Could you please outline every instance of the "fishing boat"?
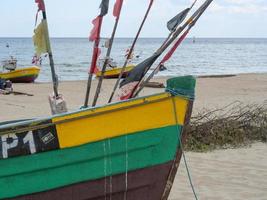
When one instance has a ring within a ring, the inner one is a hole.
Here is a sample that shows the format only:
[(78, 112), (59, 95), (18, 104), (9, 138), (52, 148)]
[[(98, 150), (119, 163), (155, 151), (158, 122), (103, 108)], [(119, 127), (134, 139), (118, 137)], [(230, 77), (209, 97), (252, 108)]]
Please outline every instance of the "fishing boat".
[[(37, 65), (29, 67), (23, 68), (17, 68), (17, 60), (14, 56), (10, 56), (10, 58), (2, 61), (0, 67), (2, 71), (0, 71), (0, 79), (9, 80), (14, 83), (29, 83), (34, 82), (37, 77), (38, 77), (40, 70), (40, 69)], [(7, 43), (7, 48), (9, 48), (9, 46)]]
[(30, 67), (22, 68), (18, 68), (14, 70), (10, 70), (1, 72), (0, 74), (0, 78), (3, 79), (12, 81), (14, 83), (31, 83), (35, 81), (39, 74), (40, 70), (41, 69), (37, 66), (32, 66)]
[[(116, 67), (114, 68), (106, 69), (104, 73), (103, 77), (107, 79), (112, 78), (118, 78), (122, 70), (122, 67)], [(130, 65), (126, 66), (122, 74), (122, 77), (126, 77), (129, 72), (136, 66), (134, 65)], [(97, 78), (98, 77), (101, 77), (101, 71), (98, 70), (95, 74)]]
[(128, 100), (103, 106), (85, 109), (75, 112), (58, 115), (49, 118), (28, 120), (17, 122), (8, 122), (0, 124), (1, 147), (0, 160), (1, 169), (0, 174), (0, 199), (14, 199), (18, 200), (27, 199), (35, 200), (50, 199), (73, 199), (77, 200), (88, 199), (105, 199), (109, 197), (116, 199), (149, 199), (153, 200), (162, 199), (167, 199), (180, 161), (182, 144), (185, 139), (184, 128), (189, 122), (193, 103), (195, 84), (195, 80), (192, 76), (173, 78), (168, 80), (166, 92), (149, 96)]
[[(53, 116), (41, 119), (30, 119), (0, 123), (0, 199), (29, 200), (55, 200), (60, 199), (69, 200), (102, 200), (106, 199), (151, 200), (167, 200), (183, 153), (183, 147), (186, 137), (185, 130), (190, 120), (195, 93), (196, 79), (191, 76), (178, 77), (167, 80), (165, 92), (148, 96), (138, 97), (136, 95), (146, 74), (152, 65), (186, 28), (188, 28), (164, 57), (160, 64), (166, 63), (183, 39), (212, 1), (208, 0), (197, 10), (183, 26), (178, 27), (182, 18), (178, 14), (172, 22), (172, 32), (160, 48), (151, 56), (133, 68), (124, 80), (120, 84), (117, 101), (112, 103), (113, 92), (108, 103), (101, 106), (97, 105), (98, 95), (101, 90), (102, 78), (98, 83), (92, 106), (87, 106), (91, 87), (92, 75), (95, 69), (99, 53), (98, 45), (100, 38), (101, 23), (108, 10), (109, 0), (103, 0), (100, 7), (101, 12), (93, 22), (95, 25), (89, 39), (95, 42), (91, 66), (88, 79), (84, 106), (78, 111), (61, 113), (61, 103), (56, 101), (62, 96), (58, 92), (57, 76), (55, 72), (52, 51), (50, 45), (44, 0), (35, 0), (38, 5), (38, 12), (42, 10), (43, 18), (35, 30), (35, 37), (36, 45), (43, 48), (37, 48), (43, 53), (48, 53), (49, 57), (54, 91), (53, 96), (50, 100)], [(114, 37), (123, 1), (117, 0), (114, 9), (114, 15), (116, 19), (111, 41)], [(106, 59), (101, 72), (103, 77), (107, 63)], [(182, 14), (189, 12), (191, 8), (185, 10)], [(153, 0), (151, 0), (148, 10), (150, 10)], [(106, 58), (109, 58), (110, 52), (108, 52)]]
[(2, 63), (2, 68), (6, 70), (15, 70), (17, 66), (17, 59), (12, 56), (9, 57), (11, 58), (3, 61), (2, 61), (1, 65)]

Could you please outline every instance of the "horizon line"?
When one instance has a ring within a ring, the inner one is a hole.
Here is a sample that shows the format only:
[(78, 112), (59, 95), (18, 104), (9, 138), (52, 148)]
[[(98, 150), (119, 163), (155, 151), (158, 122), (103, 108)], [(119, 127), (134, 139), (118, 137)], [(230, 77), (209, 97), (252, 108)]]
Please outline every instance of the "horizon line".
[[(204, 37), (190, 36), (192, 37), (187, 37), (187, 39), (191, 38), (208, 39), (267, 39), (267, 37)], [(16, 36), (12, 37), (4, 36), (0, 36), (0, 39), (24, 39), (33, 38), (29, 36)], [(54, 36), (56, 37), (51, 37), (49, 38), (56, 39), (86, 39), (89, 37), (75, 37), (77, 36), (71, 37), (62, 37)], [(141, 37), (138, 39), (164, 39), (167, 37)], [(135, 37), (115, 37), (115, 39), (132, 39)], [(107, 39), (110, 37), (101, 37), (101, 39)]]

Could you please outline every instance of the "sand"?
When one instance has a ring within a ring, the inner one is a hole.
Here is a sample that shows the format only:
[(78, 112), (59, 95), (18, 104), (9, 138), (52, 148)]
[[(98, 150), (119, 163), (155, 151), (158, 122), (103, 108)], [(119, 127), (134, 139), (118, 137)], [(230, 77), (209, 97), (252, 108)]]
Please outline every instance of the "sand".
[[(190, 169), (199, 199), (233, 199), (237, 200), (250, 199), (267, 199), (267, 144), (258, 143), (253, 145), (249, 148), (241, 149), (231, 149), (216, 151), (209, 153), (186, 153)], [(242, 74), (242, 75), (223, 77), (205, 77), (197, 79), (196, 99), (193, 112), (196, 113), (203, 109), (208, 109), (221, 108), (233, 102), (238, 101), (248, 104), (256, 103), (260, 104), (267, 100), (267, 74)], [(44, 117), (50, 115), (50, 108), (48, 102), (48, 94), (52, 93), (52, 88), (51, 84), (45, 83), (37, 83), (33, 84), (14, 84), (14, 90), (20, 92), (26, 92), (35, 96), (15, 95), (0, 96), (0, 121), (19, 119), (23, 118)], [(69, 111), (77, 110), (82, 105), (85, 94), (86, 82), (84, 81), (61, 82), (59, 91), (63, 94), (67, 102)], [(181, 165), (172, 190), (170, 198), (172, 200), (181, 199), (185, 200), (190, 199), (194, 199), (191, 191), (183, 161)], [(98, 105), (105, 104), (115, 80), (105, 80)], [(156, 89), (146, 88), (140, 95), (152, 94), (163, 91), (163, 89)], [(166, 78), (157, 78), (152, 81), (165, 82)], [(96, 84), (94, 80), (92, 92), (95, 88)]]
[[(208, 153), (185, 153), (195, 188), (197, 194), (200, 200), (267, 200), (267, 144), (258, 143), (253, 145), (249, 148), (220, 150)], [(182, 161), (170, 196), (170, 200), (190, 200), (194, 199), (183, 161)]]
[[(265, 100), (267, 100), (267, 74), (245, 74), (229, 77), (199, 78), (197, 79), (196, 100), (194, 106), (194, 113), (205, 108), (211, 109), (216, 108), (220, 108), (235, 101), (240, 101), (248, 104), (253, 103), (261, 103)], [(52, 85), (48, 83), (37, 83), (33, 84), (14, 84), (14, 90), (18, 92), (23, 92), (35, 95), (31, 97), (23, 95), (0, 95), (0, 121), (18, 119), (24, 118), (43, 117), (50, 115), (50, 108), (48, 102), (48, 95), (52, 93)], [(84, 102), (86, 83), (85, 81), (70, 81), (60, 83), (59, 92), (63, 94), (68, 106), (69, 111), (77, 110)], [(101, 91), (100, 99), (98, 105), (105, 104), (112, 88), (114, 84), (114, 80), (104, 80), (104, 86)], [(164, 89), (158, 89), (146, 88), (140, 95), (154, 94), (158, 92), (164, 91)], [(166, 78), (156, 78), (154, 81), (165, 83)], [(92, 88), (92, 91), (95, 91), (96, 82), (94, 80)]]

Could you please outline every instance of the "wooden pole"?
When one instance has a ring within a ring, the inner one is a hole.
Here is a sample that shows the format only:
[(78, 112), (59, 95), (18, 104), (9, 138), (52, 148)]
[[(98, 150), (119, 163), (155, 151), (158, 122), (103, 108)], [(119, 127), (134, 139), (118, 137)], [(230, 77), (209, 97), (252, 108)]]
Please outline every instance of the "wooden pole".
[(66, 103), (63, 98), (63, 96), (58, 93), (58, 77), (55, 71), (55, 69), (52, 51), (51, 48), (49, 34), (47, 20), (45, 5), (44, 0), (35, 0), (35, 1), (38, 5), (39, 10), (37, 12), (42, 11), (42, 17), (43, 15), (42, 23), (44, 30), (44, 34), (46, 45), (46, 52), (48, 53), (49, 57), (50, 67), (52, 76), (53, 88), (54, 94), (50, 95), (49, 97), (49, 101), (51, 109), (52, 114), (56, 114), (63, 113), (67, 112), (67, 108)]
[[(193, 14), (185, 23), (184, 25), (180, 27), (174, 32), (172, 37), (160, 48), (158, 49), (157, 53), (162, 54), (172, 43), (183, 31), (189, 24), (189, 30), (191, 29), (202, 15), (204, 12), (206, 10), (213, 0), (206, 0)], [(129, 98), (135, 97), (136, 95), (135, 91), (143, 80), (145, 76), (149, 69), (144, 74), (142, 79), (139, 82), (137, 88), (136, 86), (133, 92), (132, 90), (132, 96)], [(138, 94), (140, 91), (139, 89)], [(152, 77), (153, 76), (149, 77), (152, 78)]]
[(125, 71), (125, 70), (130, 58), (133, 51), (136, 43), (138, 39), (145, 22), (151, 9), (152, 5), (154, 1), (155, 0), (150, 0), (150, 2), (149, 6), (147, 10), (140, 26), (133, 42), (129, 51), (126, 59), (124, 63), (118, 78), (115, 84), (110, 97), (108, 103), (110, 103), (111, 102), (116, 91), (118, 87), (123, 74)]
[[(45, 37), (47, 49), (47, 51), (49, 58), (51, 72), (52, 76), (53, 88), (55, 97), (58, 97), (59, 93), (58, 95), (58, 77), (55, 71), (54, 61), (53, 56), (51, 49), (49, 34), (47, 22), (47, 18), (45, 9), (43, 10), (42, 11), (43, 20), (45, 20), (46, 21), (45, 26), (46, 33), (45, 34), (46, 39)], [(43, 4), (44, 5), (45, 5), (43, 0), (42, 0)]]
[(122, 3), (119, 8), (119, 13), (116, 19), (113, 29), (111, 37), (109, 41), (109, 45), (104, 62), (99, 79), (96, 91), (93, 102), (92, 106), (94, 107), (97, 103), (97, 102), (100, 92), (102, 85), (102, 84), (104, 77), (104, 73), (105, 75), (107, 65), (109, 61), (111, 52), (114, 39), (115, 35), (118, 25), (120, 17), (121, 7), (122, 9)]
[[(92, 81), (93, 77), (94, 71), (95, 70), (98, 57), (98, 53), (99, 53), (98, 51), (100, 40), (99, 36), (95, 41), (94, 44), (94, 49), (92, 58), (91, 65), (88, 78), (87, 85), (86, 95), (85, 97), (84, 108), (88, 107), (89, 96), (91, 88)], [(101, 15), (100, 22), (98, 29), (98, 37), (99, 35), (100, 34), (102, 25), (103, 18)]]

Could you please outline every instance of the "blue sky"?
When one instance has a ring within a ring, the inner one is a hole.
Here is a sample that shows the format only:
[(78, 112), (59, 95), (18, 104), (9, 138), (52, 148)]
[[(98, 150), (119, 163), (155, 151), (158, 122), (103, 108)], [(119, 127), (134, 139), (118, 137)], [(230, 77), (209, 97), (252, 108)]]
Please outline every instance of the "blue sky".
[[(267, 37), (267, 0), (214, 0), (212, 5), (200, 20), (190, 35), (198, 37)], [(46, 4), (50, 34), (53, 37), (87, 37), (92, 27), (91, 21), (99, 12), (98, 8), (101, 0), (45, 0)], [(34, 25), (35, 15), (37, 8), (33, 0), (1, 0), (0, 3), (0, 37), (28, 37), (32, 36)], [(180, 11), (190, 4), (193, 0), (154, 0), (154, 4), (141, 36), (144, 37), (165, 37), (168, 33), (166, 26), (166, 22)], [(118, 37), (133, 37), (135, 34), (150, 0), (125, 0), (120, 23), (117, 34)], [(112, 17), (112, 11), (104, 20), (102, 36), (109, 36), (114, 22), (114, 17)], [(110, 0), (111, 5), (110, 10), (111, 11), (115, 0)], [(199, 0), (198, 5), (204, 1)]]

